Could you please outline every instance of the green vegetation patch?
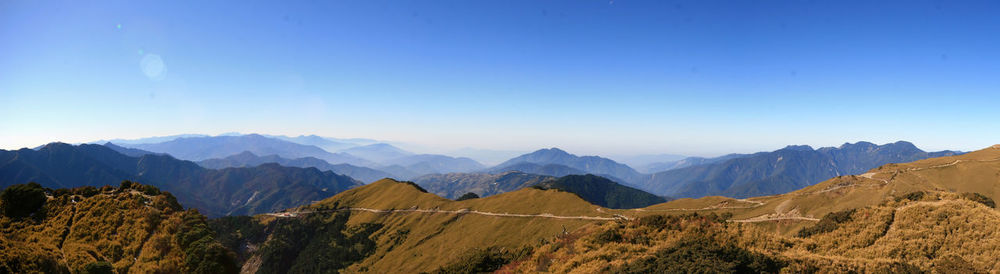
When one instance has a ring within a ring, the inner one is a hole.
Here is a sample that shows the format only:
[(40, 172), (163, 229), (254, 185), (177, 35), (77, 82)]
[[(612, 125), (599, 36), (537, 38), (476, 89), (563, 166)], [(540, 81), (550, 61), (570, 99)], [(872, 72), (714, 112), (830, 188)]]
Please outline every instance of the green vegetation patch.
[(725, 244), (707, 237), (699, 237), (683, 240), (675, 245), (656, 252), (653, 256), (649, 256), (611, 270), (610, 273), (776, 273), (787, 264), (774, 257), (740, 248), (732, 244)]
[(465, 200), (474, 199), (480, 198), (480, 196), (475, 193), (471, 192), (467, 192), (469, 193), (464, 194), (455, 201), (461, 201)]
[(5, 189), (0, 195), (0, 206), (5, 217), (18, 218), (27, 217), (39, 210), (43, 206), (47, 199), (45, 195), (45, 191), (43, 187), (36, 183), (32, 182), (27, 184), (21, 184), (13, 185)]
[(488, 273), (493, 272), (512, 262), (524, 259), (531, 255), (532, 248), (528, 247), (524, 247), (515, 249), (510, 249), (494, 246), (482, 249), (476, 248), (468, 252), (455, 261), (432, 272), (437, 274), (450, 273)]

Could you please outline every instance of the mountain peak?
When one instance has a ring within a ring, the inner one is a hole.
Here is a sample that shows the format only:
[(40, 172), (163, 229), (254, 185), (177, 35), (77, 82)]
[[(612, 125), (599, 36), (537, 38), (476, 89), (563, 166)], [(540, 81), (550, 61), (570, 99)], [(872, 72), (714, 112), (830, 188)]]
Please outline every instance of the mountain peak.
[(891, 144), (891, 145), (898, 146), (912, 147), (916, 148), (916, 147), (913, 143), (906, 141), (902, 141), (902, 140)]
[(867, 146), (865, 147), (872, 146), (876, 146), (876, 144), (870, 142), (864, 141), (859, 141), (855, 143), (846, 142), (838, 148), (843, 148), (855, 146)]
[(571, 155), (571, 154), (563, 150), (556, 147), (551, 147), (553, 148), (544, 148), (536, 151), (531, 154), (540, 153), (549, 153), (554, 154)]
[(783, 150), (803, 151), (813, 151), (813, 149), (811, 146), (807, 145), (789, 145), (782, 149)]
[(258, 157), (257, 155), (249, 151), (242, 151), (244, 152), (227, 157), (227, 158), (246, 157)]

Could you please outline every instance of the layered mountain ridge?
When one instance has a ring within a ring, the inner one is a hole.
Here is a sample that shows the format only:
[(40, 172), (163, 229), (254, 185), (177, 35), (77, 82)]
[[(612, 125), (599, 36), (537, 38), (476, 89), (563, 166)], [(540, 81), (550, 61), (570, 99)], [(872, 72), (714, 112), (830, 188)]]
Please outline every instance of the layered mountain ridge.
[(324, 172), (314, 168), (285, 167), (274, 164), (266, 164), (254, 167), (234, 168), (215, 170), (203, 168), (192, 162), (175, 159), (168, 155), (150, 154), (134, 157), (121, 154), (105, 146), (84, 144), (76, 146), (60, 143), (51, 143), (37, 150), (25, 149), (14, 151), (0, 150), (0, 182), (4, 186), (34, 181), (47, 187), (60, 188), (69, 188), (85, 186), (101, 186), (125, 180), (141, 181), (174, 193), (183, 204), (199, 209), (208, 216), (254, 214), (273, 211), (304, 204), (331, 196), (335, 193), (363, 184), (357, 180), (328, 171)]

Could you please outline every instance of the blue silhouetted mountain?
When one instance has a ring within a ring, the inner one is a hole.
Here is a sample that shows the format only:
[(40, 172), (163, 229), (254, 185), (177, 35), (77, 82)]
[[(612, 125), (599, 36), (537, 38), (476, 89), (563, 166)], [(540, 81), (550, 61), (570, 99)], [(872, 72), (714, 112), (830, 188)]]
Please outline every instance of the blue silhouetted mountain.
[[(549, 149), (543, 149), (513, 158), (495, 167), (490, 170), (504, 170), (509, 167), (524, 163), (530, 163), (543, 165), (554, 164), (565, 166), (582, 171), (580, 174), (590, 173), (622, 180), (622, 183), (631, 184), (640, 184), (646, 180), (647, 175), (641, 174), (627, 165), (621, 164), (606, 158), (595, 156), (577, 156), (556, 148)], [(524, 172), (528, 171), (519, 170)]]
[(641, 167), (641, 172), (652, 173), (656, 173), (675, 169), (707, 164), (714, 163), (736, 158), (748, 157), (748, 154), (729, 154), (723, 156), (710, 158), (698, 157), (689, 157), (676, 161), (658, 162), (645, 165)]
[(203, 137), (209, 137), (209, 135), (199, 134), (181, 134), (177, 135), (163, 136), (154, 137), (150, 137), (134, 139), (122, 139), (100, 140), (92, 142), (89, 142), (89, 144), (99, 144), (112, 143), (122, 145), (147, 144), (156, 143), (160, 143), (175, 140), (180, 138)]
[(160, 153), (166, 153), (179, 159), (197, 161), (231, 156), (245, 151), (249, 151), (257, 155), (276, 155), (290, 159), (306, 157), (314, 157), (335, 164), (346, 163), (358, 166), (373, 166), (372, 162), (344, 153), (331, 153), (316, 146), (299, 144), (287, 141), (255, 134), (248, 135), (181, 138), (160, 143), (130, 145), (129, 147)]
[(406, 151), (386, 143), (378, 143), (374, 144), (353, 147), (341, 150), (340, 152), (346, 153), (372, 161), (379, 163), (386, 163), (386, 161), (405, 157), (413, 155), (413, 153)]
[(495, 167), (488, 170), (489, 173), (503, 173), (513, 171), (551, 176), (556, 177), (560, 177), (568, 175), (581, 174), (586, 174), (588, 173), (581, 170), (558, 164), (540, 164), (524, 162), (520, 163)]
[(291, 137), (279, 135), (265, 135), (269, 137), (287, 141), (299, 144), (315, 146), (328, 151), (336, 151), (357, 146), (360, 144), (346, 141), (340, 141), (316, 135), (302, 135), (295, 137)]
[(485, 197), (520, 189), (534, 185), (546, 180), (554, 179), (554, 177), (542, 175), (532, 174), (514, 171), (496, 174), (480, 173), (460, 173), (434, 174), (426, 175), (413, 179), (413, 182), (418, 184), (429, 192), (450, 199), (455, 199), (466, 193), (475, 193), (480, 197)]
[(390, 166), (397, 166), (402, 167), (411, 172), (418, 175), (441, 173), (466, 172), (481, 170), (485, 167), (478, 162), (469, 158), (459, 157), (455, 157), (433, 154), (417, 154), (394, 159), (383, 162)]
[(258, 156), (248, 151), (242, 153), (219, 159), (211, 159), (197, 162), (200, 166), (213, 169), (220, 169), (232, 167), (252, 167), (268, 163), (276, 163), (283, 166), (308, 168), (313, 167), (323, 171), (332, 171), (338, 174), (349, 176), (367, 183), (373, 182), (385, 178), (396, 178), (392, 174), (371, 168), (354, 166), (349, 164), (331, 164), (323, 160), (312, 157), (307, 157), (292, 159), (288, 159), (275, 155)]
[(640, 208), (668, 201), (666, 199), (635, 188), (621, 185), (609, 179), (596, 175), (588, 174), (586, 175), (570, 175), (545, 181), (535, 185), (549, 189), (558, 189), (576, 194), (585, 200), (594, 204), (609, 208), (623, 209), (626, 208)]
[(639, 155), (620, 155), (608, 158), (620, 163), (625, 164), (635, 169), (640, 172), (646, 172), (641, 169), (654, 164), (674, 162), (680, 161), (690, 157), (674, 154), (643, 154)]
[(176, 159), (168, 155), (146, 154), (139, 157), (131, 157), (117, 152), (105, 146), (88, 144), (76, 146), (60, 143), (51, 143), (37, 150), (27, 149), (12, 151), (0, 150), (0, 188), (33, 181), (52, 188), (70, 188), (84, 186), (116, 185), (123, 180), (131, 180), (154, 186), (174, 194), (183, 205), (199, 209), (205, 214), (211, 216), (256, 214), (275, 211), (306, 204), (329, 197), (339, 192), (363, 184), (355, 179), (328, 171), (324, 172), (314, 168), (285, 167), (275, 164), (266, 164), (254, 167), (232, 168), (217, 170), (204, 168), (193, 162)]
[(119, 153), (132, 157), (138, 157), (149, 154), (159, 154), (157, 153), (151, 152), (139, 149), (129, 148), (124, 147), (116, 145), (110, 142), (108, 142), (103, 145)]
[(771, 152), (762, 152), (708, 164), (670, 170), (653, 174), (650, 179), (639, 187), (655, 194), (680, 198), (694, 198), (713, 195), (719, 195), (740, 198), (779, 194), (802, 188), (840, 175), (855, 175), (888, 163), (910, 162), (927, 158), (960, 154), (960, 152), (946, 151), (929, 153), (919, 149), (911, 143), (902, 141), (879, 146), (868, 142), (848, 143), (836, 148), (828, 147), (815, 150), (808, 146), (791, 146)]

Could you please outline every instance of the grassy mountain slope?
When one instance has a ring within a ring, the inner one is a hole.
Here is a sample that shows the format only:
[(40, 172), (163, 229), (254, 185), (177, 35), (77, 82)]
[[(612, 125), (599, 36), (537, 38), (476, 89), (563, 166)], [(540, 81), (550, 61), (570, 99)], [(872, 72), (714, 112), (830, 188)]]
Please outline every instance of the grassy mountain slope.
[[(364, 211), (332, 211), (299, 215), (293, 218), (258, 216), (252, 221), (256, 225), (269, 226), (277, 222), (283, 225), (308, 230), (314, 222), (329, 223), (331, 227), (342, 227), (344, 231), (362, 233), (374, 243), (357, 242), (359, 247), (350, 252), (344, 251), (344, 257), (357, 261), (341, 270), (348, 272), (407, 273), (435, 270), (479, 248), (494, 246), (511, 249), (533, 245), (539, 241), (586, 224), (603, 221), (543, 217), (492, 216), (473, 213), (480, 212), (522, 214), (551, 214), (555, 216), (588, 216), (611, 217), (611, 214), (599, 212), (593, 205), (568, 192), (528, 188), (478, 199), (454, 201), (424, 192), (413, 184), (386, 179), (343, 192), (319, 203), (299, 208), (292, 211), (308, 211), (353, 208), (412, 210), (438, 210), (433, 212), (399, 212), (379, 213)], [(272, 253), (250, 252), (243, 255), (247, 258), (244, 269), (264, 270), (279, 257)], [(286, 260), (293, 262), (290, 267), (306, 267), (317, 262), (297, 259), (301, 254)], [(261, 242), (260, 246), (276, 246), (275, 241), (286, 242), (283, 238), (270, 235)], [(320, 240), (323, 247), (336, 246), (339, 240)], [(304, 233), (296, 237), (307, 237), (312, 233)]]
[(1000, 225), (1000, 214), (994, 202), (1000, 197), (1000, 145), (962, 155), (927, 159), (903, 164), (888, 164), (859, 175), (841, 176), (789, 193), (771, 196), (737, 199), (715, 196), (696, 199), (680, 199), (636, 210), (620, 212), (637, 218), (628, 222), (589, 225), (534, 249), (532, 254), (500, 269), (523, 272), (682, 272), (701, 271), (746, 272), (889, 272), (985, 273), (1000, 271), (1000, 265), (995, 258), (1000, 257), (1000, 232), (992, 228)]
[(994, 200), (1000, 199), (1000, 145), (968, 153), (962, 155), (933, 158), (902, 164), (890, 164), (879, 167), (860, 175), (839, 176), (823, 182), (784, 194), (743, 199), (735, 199), (720, 197), (709, 197), (698, 199), (681, 199), (645, 208), (638, 215), (649, 214), (699, 212), (734, 213), (733, 219), (754, 220), (786, 219), (792, 223), (774, 227), (777, 232), (788, 234), (801, 227), (803, 218), (819, 219), (828, 213), (877, 205), (888, 200), (893, 200), (915, 192), (940, 193), (978, 193)]
[(818, 224), (808, 227), (811, 232), (798, 236), (784, 236), (768, 232), (770, 227), (726, 222), (727, 216), (709, 214), (653, 215), (626, 222), (589, 225), (537, 248), (526, 258), (506, 266), (505, 270), (520, 272), (637, 273), (736, 272), (842, 273), (846, 272), (875, 273), (980, 273), (1000, 271), (1000, 264), (995, 260), (1000, 254), (1000, 231), (991, 228), (1000, 225), (1000, 211), (965, 198), (956, 193), (939, 193), (912, 200), (890, 200), (880, 204), (830, 215)]
[(86, 269), (99, 266), (98, 262), (104, 262), (117, 272), (159, 273), (235, 273), (238, 269), (230, 252), (215, 241), (211, 232), (206, 229), (205, 217), (194, 210), (183, 211), (180, 206), (170, 194), (158, 192), (157, 188), (134, 184), (122, 188), (106, 187), (99, 189), (88, 187), (73, 189), (45, 190), (44, 205), (33, 211), (31, 217), (14, 217), (3, 215), (0, 219), (0, 273), (24, 273), (37, 271), (51, 273), (81, 273)]

